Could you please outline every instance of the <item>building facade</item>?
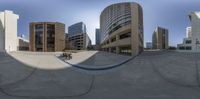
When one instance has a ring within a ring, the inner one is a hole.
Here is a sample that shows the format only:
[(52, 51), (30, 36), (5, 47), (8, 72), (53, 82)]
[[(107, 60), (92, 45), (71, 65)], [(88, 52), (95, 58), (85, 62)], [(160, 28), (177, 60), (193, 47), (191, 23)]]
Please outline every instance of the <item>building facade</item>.
[(69, 37), (69, 41), (71, 45), (72, 45), (70, 49), (75, 50), (87, 50), (90, 45), (91, 47), (91, 41), (88, 35), (86, 34), (88, 33), (76, 33), (78, 34)]
[(68, 27), (69, 42), (71, 46), (70, 49), (75, 50), (87, 50), (87, 48), (91, 45), (91, 41), (88, 35), (86, 30), (86, 26), (83, 22), (79, 22), (79, 23), (74, 24)]
[(30, 51), (41, 51), (46, 52), (63, 51), (65, 48), (65, 25), (63, 23), (55, 22), (34, 22), (30, 23)]
[(183, 39), (183, 43), (181, 44), (179, 44), (177, 45), (178, 51), (184, 51), (188, 52), (186, 51), (193, 52), (200, 52), (200, 27), (199, 29), (200, 25), (200, 12), (192, 12), (189, 14), (189, 18), (191, 22), (191, 27), (188, 29), (187, 27), (186, 32), (186, 38)]
[(29, 49), (29, 41), (26, 39), (25, 39), (24, 35), (20, 35), (22, 36), (18, 37), (18, 50), (21, 51), (28, 51)]
[(9, 11), (7, 10), (3, 12), (0, 12), (0, 52), (4, 52), (17, 51), (18, 44), (17, 41), (18, 43), (17, 34), (17, 22), (19, 18), (19, 16), (18, 15), (13, 13), (13, 11)]
[(124, 2), (126, 3), (121, 3), (113, 4), (105, 8), (102, 12), (100, 16), (100, 34), (101, 32), (100, 38), (101, 50), (115, 53), (119, 54), (136, 55), (143, 51), (143, 13), (142, 8), (139, 4), (132, 2)]
[(81, 33), (79, 34), (83, 33), (86, 33), (86, 26), (83, 22), (79, 22), (79, 23), (74, 24), (68, 27), (68, 32), (69, 36), (71, 36)]
[(160, 49), (160, 50), (164, 49), (168, 49), (168, 29), (163, 28), (161, 27), (157, 27), (153, 33), (152, 40), (153, 49)]
[(100, 29), (96, 29), (95, 32), (96, 45), (100, 45)]

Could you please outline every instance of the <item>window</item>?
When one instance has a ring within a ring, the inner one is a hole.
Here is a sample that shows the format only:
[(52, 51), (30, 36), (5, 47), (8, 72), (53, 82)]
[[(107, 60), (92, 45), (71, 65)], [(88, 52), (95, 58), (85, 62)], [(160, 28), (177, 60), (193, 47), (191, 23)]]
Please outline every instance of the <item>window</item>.
[(35, 24), (35, 29), (38, 30), (43, 30), (43, 24), (37, 24), (36, 26)]
[(37, 31), (35, 34), (35, 42), (36, 50), (38, 51), (42, 51), (43, 49), (43, 32), (41, 31)]
[(131, 37), (131, 32), (130, 32), (120, 35), (120, 39), (124, 39), (130, 37)]
[(186, 44), (191, 44), (193, 42), (190, 40), (186, 40)]
[(112, 38), (111, 41), (111, 42), (115, 42), (116, 40), (116, 38)]
[(129, 55), (131, 55), (131, 46), (128, 46), (124, 47), (120, 47), (120, 54)]
[(50, 51), (54, 51), (55, 49), (55, 25), (51, 24), (48, 24), (47, 27), (47, 50)]
[(116, 53), (116, 47), (112, 47), (111, 50), (112, 53)]
[(191, 46), (188, 46), (184, 49), (188, 50), (191, 50)]
[(185, 47), (184, 46), (180, 46), (179, 49), (180, 50), (185, 50)]

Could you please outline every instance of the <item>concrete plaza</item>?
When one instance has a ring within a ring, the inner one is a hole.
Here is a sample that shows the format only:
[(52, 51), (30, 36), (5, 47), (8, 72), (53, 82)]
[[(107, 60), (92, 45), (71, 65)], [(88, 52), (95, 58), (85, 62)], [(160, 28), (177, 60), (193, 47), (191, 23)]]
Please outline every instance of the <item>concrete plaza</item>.
[[(118, 67), (105, 70), (94, 71), (90, 70), (82, 70), (79, 68), (74, 67), (64, 62), (56, 57), (61, 53), (57, 53), (21, 52), (13, 52), (8, 54), (0, 53), (0, 99), (200, 99), (200, 79), (199, 70), (200, 60), (199, 62), (200, 54), (198, 53), (182, 53), (166, 51), (147, 51)], [(84, 52), (74, 53), (72, 55), (73, 59), (68, 61), (74, 64), (83, 64), (92, 67), (93, 65), (101, 67), (101, 66), (114, 64), (122, 62), (122, 61), (131, 58), (128, 56), (118, 55), (110, 53), (103, 52), (89, 51)]]

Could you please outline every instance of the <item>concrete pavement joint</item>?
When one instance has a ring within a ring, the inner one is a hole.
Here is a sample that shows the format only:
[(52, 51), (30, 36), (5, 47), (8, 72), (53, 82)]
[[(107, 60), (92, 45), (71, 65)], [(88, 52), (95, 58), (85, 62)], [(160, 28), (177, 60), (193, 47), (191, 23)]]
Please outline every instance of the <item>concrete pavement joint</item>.
[(153, 71), (163, 79), (168, 82), (172, 84), (177, 85), (182, 87), (186, 87), (194, 89), (198, 91), (200, 91), (199, 87), (190, 85), (182, 84), (176, 82), (167, 78), (156, 68), (155, 64), (151, 61), (150, 62), (150, 63), (153, 69)]
[(75, 95), (60, 96), (29, 96), (17, 95), (9, 94), (11, 93), (4, 91), (6, 90), (1, 87), (0, 88), (0, 93), (1, 91), (4, 95), (12, 97), (27, 98), (42, 98), (40, 99), (48, 98), (49, 99), (62, 98), (77, 97), (83, 96), (88, 94), (89, 93), (90, 93), (93, 88), (95, 79), (95, 77), (93, 74), (92, 79), (90, 85), (87, 91), (83, 93)]
[(101, 66), (97, 67), (97, 66), (92, 67), (84, 65), (77, 65), (79, 64), (75, 65), (77, 64), (72, 64), (62, 59), (60, 58), (62, 57), (56, 57), (59, 59), (72, 66), (76, 68), (77, 68), (90, 71), (96, 71), (107, 70), (111, 69), (116, 68), (123, 65), (124, 64), (130, 61), (131, 60), (135, 59), (138, 55), (134, 56), (120, 63), (112, 65), (106, 66), (99, 67)]

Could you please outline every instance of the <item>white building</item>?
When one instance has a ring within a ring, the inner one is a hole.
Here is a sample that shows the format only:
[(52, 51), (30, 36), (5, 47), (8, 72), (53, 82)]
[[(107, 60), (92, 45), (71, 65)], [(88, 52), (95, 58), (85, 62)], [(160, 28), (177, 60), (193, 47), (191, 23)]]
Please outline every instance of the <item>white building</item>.
[(19, 18), (19, 16), (15, 14), (11, 11), (5, 10), (7, 11), (1, 12), (0, 13), (0, 52), (4, 52), (17, 51), (18, 42), (16, 41), (18, 41), (17, 36), (17, 21)]
[(191, 12), (189, 16), (191, 23), (191, 29), (189, 26), (186, 30), (186, 37), (188, 38), (184, 38), (183, 44), (178, 44), (177, 46), (179, 51), (183, 51), (196, 52), (200, 52), (200, 27), (199, 29), (200, 25), (200, 12), (192, 12), (192, 14)]
[(192, 36), (192, 34), (191, 27), (187, 27), (186, 30), (186, 38), (191, 38)]

